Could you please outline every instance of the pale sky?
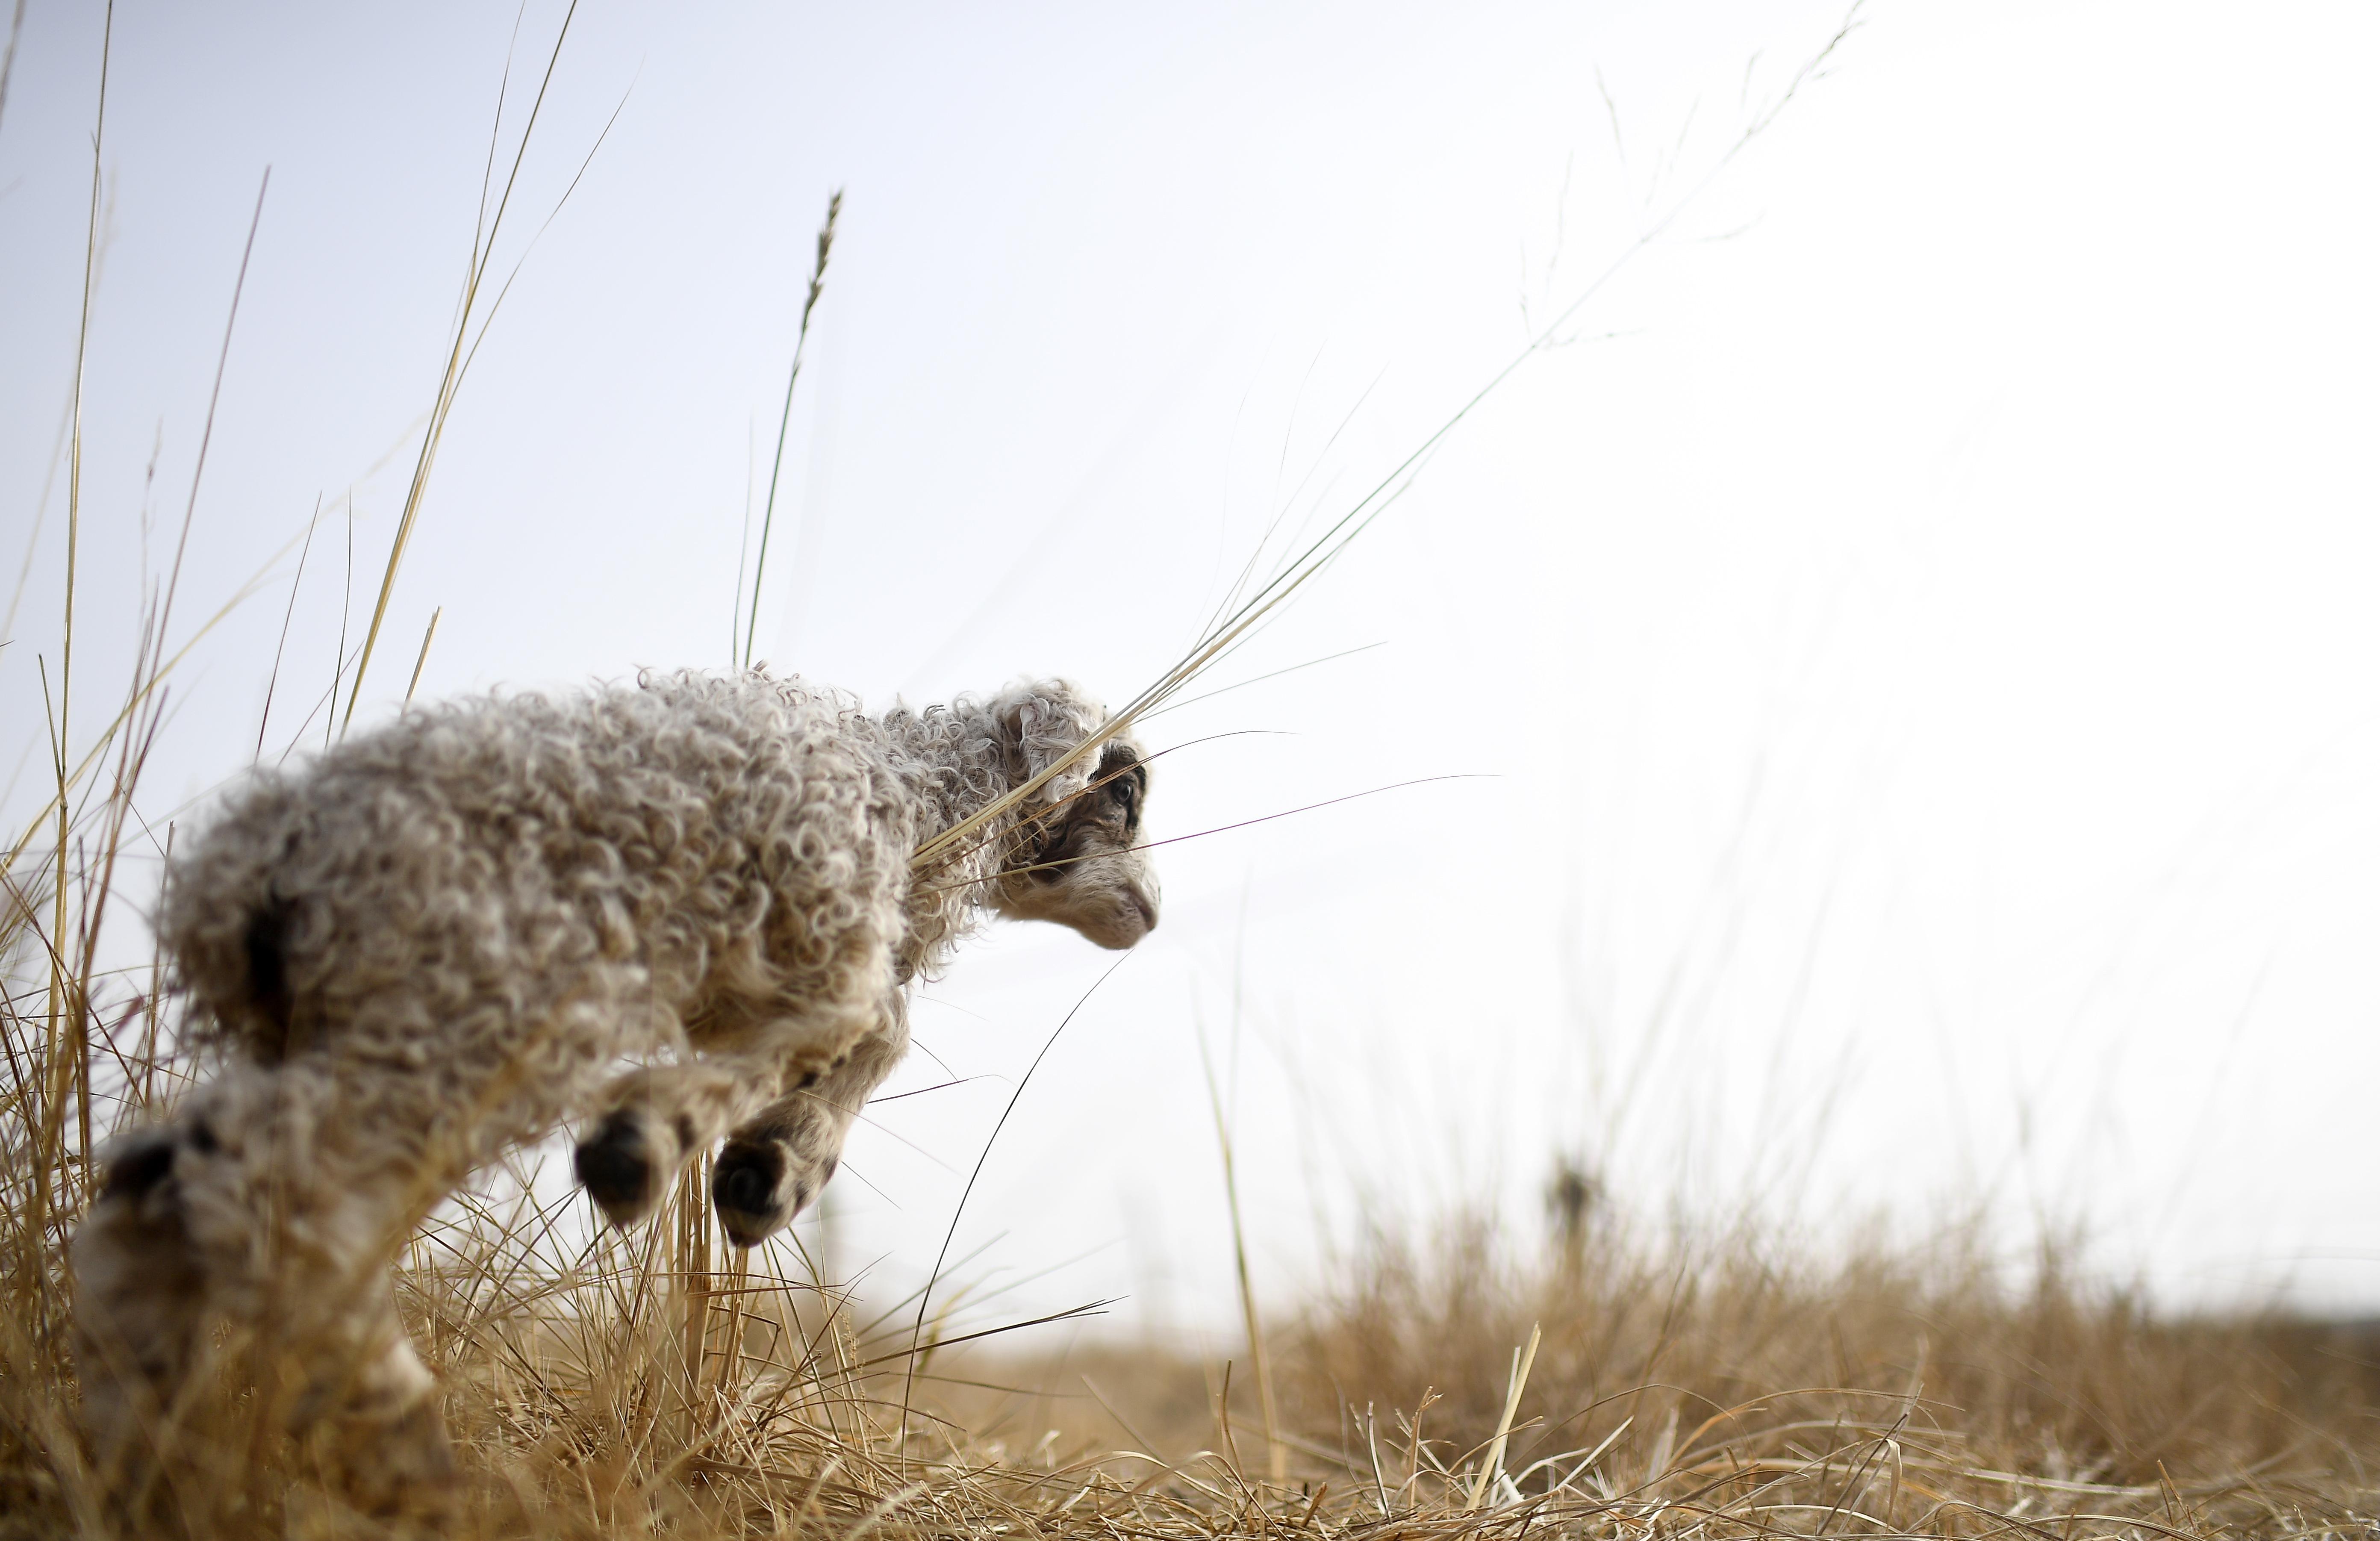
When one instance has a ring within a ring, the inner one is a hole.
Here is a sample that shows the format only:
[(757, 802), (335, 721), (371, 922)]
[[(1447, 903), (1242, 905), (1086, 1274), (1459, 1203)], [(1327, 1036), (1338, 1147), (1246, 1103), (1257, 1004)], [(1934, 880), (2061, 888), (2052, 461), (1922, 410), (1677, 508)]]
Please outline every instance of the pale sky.
[[(885, 704), (1061, 672), (1122, 701), (1172, 659), (1270, 517), (1344, 509), (1623, 256), (1564, 334), (1473, 413), (1391, 511), (1221, 683), (1371, 648), (1156, 720), (1158, 832), (1182, 835), (1416, 777), (1472, 774), (1167, 847), (1164, 925), (1078, 1014), (1025, 1091), (956, 1232), (979, 1278), (1036, 1279), (987, 1311), (1123, 1295), (1118, 1325), (1230, 1328), (1230, 1244), (1197, 1041), (1202, 1023), (1229, 1088), (1260, 1280), (1286, 1298), (1364, 1207), (1420, 1219), (1486, 1201), (1534, 1246), (1537, 1187), (1557, 1150), (1585, 1153), (1640, 1217), (1742, 1205), (1807, 1230), (1986, 1207), (2014, 1251), (2036, 1220), (2088, 1222), (2102, 1265), (2180, 1299), (2380, 1306), (2380, 1189), (2367, 1139), (2380, 1057), (2380, 626), (2374, 407), (2378, 16), (2356, 5), (1879, 4), (1764, 133), (1729, 154), (1844, 19), (1832, 4), (634, 6), (589, 0), (573, 23), (498, 250), (508, 273), (592, 149), (584, 177), (523, 264), (457, 403), (358, 717), (384, 718), (440, 606), (427, 695), (726, 664), (747, 488), (765, 485), (785, 364), (828, 191), (847, 200), (785, 452), (758, 654)], [(144, 812), (160, 824), (249, 761), (285, 612), (290, 637), (265, 742), (278, 755), (329, 683), (353, 519), (351, 645), (367, 617), (451, 327), (512, 20), (504, 7), (125, 5), (117, 7), (86, 395), (77, 738), (123, 680), (146, 517), (152, 571), (178, 531), (243, 239), (271, 167), (175, 619), (184, 635), (260, 571), (266, 583), (193, 653)], [(0, 577), (31, 572), (0, 664), (10, 809), (30, 809), (45, 746), (36, 660), (56, 666), (66, 477), (53, 453), (73, 377), (102, 10), (31, 0), (0, 130)], [(1016, 1076), (1111, 959), (1064, 933), (1012, 928), (974, 945), (919, 1012), (921, 1041), (966, 1084), (880, 1107), (836, 1183), (837, 1251), (894, 1287), (924, 1271)], [(539, 0), (519, 27), (505, 155), (562, 13)], [(324, 504), (293, 609), (293, 551)], [(949, 1078), (920, 1054), (892, 1090)]]

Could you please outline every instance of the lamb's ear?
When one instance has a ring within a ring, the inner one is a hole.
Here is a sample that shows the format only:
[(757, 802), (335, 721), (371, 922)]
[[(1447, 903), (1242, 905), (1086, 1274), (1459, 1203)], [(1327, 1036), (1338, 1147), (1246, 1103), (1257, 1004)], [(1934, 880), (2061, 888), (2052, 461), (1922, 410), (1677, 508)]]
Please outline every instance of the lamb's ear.
[[(1064, 681), (1046, 680), (1014, 686), (997, 701), (996, 713), (1002, 732), (1015, 749), (1022, 770), (1021, 781), (1036, 777), (1076, 747), (1099, 727), (1106, 714), (1098, 705)], [(1081, 793), (1091, 782), (1097, 769), (1097, 755), (1087, 753), (1042, 785), (1031, 801), (1042, 805), (1060, 803)]]

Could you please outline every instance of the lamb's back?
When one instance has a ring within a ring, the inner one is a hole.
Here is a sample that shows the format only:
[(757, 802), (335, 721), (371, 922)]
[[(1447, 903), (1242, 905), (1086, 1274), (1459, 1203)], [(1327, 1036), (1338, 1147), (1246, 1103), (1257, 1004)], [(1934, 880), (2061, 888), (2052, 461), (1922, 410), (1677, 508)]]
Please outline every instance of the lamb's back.
[(160, 928), (204, 1015), (268, 1057), (351, 1015), (364, 1002), (402, 992), (425, 1021), (474, 1005), (472, 999), (609, 960), (644, 971), (659, 1004), (677, 1005), (703, 992), (724, 968), (738, 989), (764, 989), (779, 972), (769, 957), (784, 904), (831, 903), (905, 843), (904, 808), (866, 733), (850, 733), (847, 703), (759, 679), (674, 675), (570, 696), (484, 696), (412, 710), (390, 725), (343, 742), (301, 769), (251, 777), (172, 867)]

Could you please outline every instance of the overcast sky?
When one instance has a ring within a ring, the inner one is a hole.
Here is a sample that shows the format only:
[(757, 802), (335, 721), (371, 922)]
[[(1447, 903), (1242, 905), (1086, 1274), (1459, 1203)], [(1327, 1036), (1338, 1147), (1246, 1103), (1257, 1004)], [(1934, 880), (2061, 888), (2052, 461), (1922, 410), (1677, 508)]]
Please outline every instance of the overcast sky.
[[(1880, 4), (1772, 116), (1845, 18), (1826, 4), (662, 6), (587, 0), (570, 26), (496, 250), (511, 286), (457, 400), (358, 719), (386, 717), (440, 609), (419, 689), (436, 695), (727, 664), (747, 515), (761, 498), (815, 233), (832, 188), (846, 200), (784, 453), (756, 654), (883, 705), (1062, 672), (1121, 701), (1172, 660), (1270, 520), (1343, 511), (1580, 297), (1575, 317), (1429, 457), (1408, 493), (1218, 686), (1366, 647), (1154, 721), (1159, 832), (1183, 835), (1414, 778), (1467, 774), (1167, 847), (1164, 925), (1076, 1015), (1020, 1098), (956, 1232), (978, 1277), (1035, 1275), (1002, 1308), (1123, 1294), (1123, 1324), (1228, 1327), (1230, 1246), (1199, 1033), (1227, 1086), (1262, 1280), (1285, 1295), (1364, 1207), (1419, 1219), (1485, 1202), (1535, 1245), (1537, 1188), (1559, 1151), (1596, 1163), (1635, 1214), (1754, 1203), (1781, 1224), (1989, 1209), (2013, 1247), (2035, 1220), (2088, 1220), (2104, 1263), (2191, 1301), (2288, 1291), (2322, 1306), (2380, 1306), (2380, 1183), (2368, 1151), (2380, 1065), (2380, 544), (2373, 10), (2343, 5)], [(508, 58), (501, 176), (563, 14), (475, 5), (178, 6), (129, 0), (116, 8), (85, 400), (77, 741), (123, 679), (137, 592), (179, 531), (250, 213), (272, 170), (194, 515), (176, 636), (264, 580), (190, 655), (144, 813), (160, 827), (250, 760), (286, 614), (265, 754), (314, 741), (341, 635), (362, 636), (449, 339)], [(95, 4), (30, 0), (0, 132), (0, 580), (30, 573), (0, 662), (9, 809), (30, 810), (44, 746), (37, 661), (56, 668), (67, 485), (59, 435), (73, 377), (103, 13)], [(880, 1107), (835, 1185), (837, 1259), (892, 1286), (923, 1271), (1016, 1077), (1111, 960), (1066, 933), (998, 930), (930, 989), (902, 1090), (977, 1078)]]

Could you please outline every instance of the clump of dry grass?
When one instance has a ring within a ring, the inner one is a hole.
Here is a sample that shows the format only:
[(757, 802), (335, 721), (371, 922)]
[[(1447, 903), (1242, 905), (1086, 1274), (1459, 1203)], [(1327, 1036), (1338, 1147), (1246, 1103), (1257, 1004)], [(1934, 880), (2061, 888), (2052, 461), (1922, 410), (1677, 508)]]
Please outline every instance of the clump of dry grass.
[[(1475, 1219), (1419, 1241), (1378, 1232), (1272, 1346), (1288, 1461), (1315, 1527), (1376, 1535), (1565, 1534), (1616, 1537), (1773, 1535), (2292, 1535), (2369, 1532), (2380, 1442), (2380, 1338), (2372, 1329), (2278, 1317), (2163, 1318), (2132, 1293), (2078, 1279), (2052, 1248), (2014, 1279), (1962, 1229), (1929, 1245), (1801, 1255), (1749, 1229), (1634, 1240), (1614, 1225), (1575, 1251), (1519, 1256)], [(1227, 1499), (1239, 1526), (1260, 1529), (1264, 1432), (1234, 1367), (1107, 1349), (1056, 1363), (1009, 1362), (1005, 1374), (1038, 1393), (974, 1399), (979, 1427), (1051, 1426), (1087, 1453), (1121, 1434), (1204, 1481), (1207, 1521)]]
[(2014, 1519), (2080, 1524), (2293, 1532), (2318, 1511), (2344, 1523), (2368, 1501), (2380, 1434), (2373, 1417), (2380, 1381), (2359, 1333), (2279, 1318), (2174, 1319), (2157, 1317), (2135, 1292), (2089, 1282), (2048, 1248), (2015, 1280), (1965, 1228), (1924, 1245), (1801, 1254), (1744, 1227), (1639, 1242), (1617, 1224), (1534, 1267), (1511, 1260), (1476, 1224), (1454, 1227), (1427, 1248), (1380, 1239), (1309, 1314), (1287, 1363), (1293, 1401), (1311, 1427), (1332, 1413), (1360, 1427), (1363, 1409), (1429, 1410), (1420, 1444), (1400, 1422), (1406, 1480), (1458, 1486), (1506, 1413), (1511, 1348), (1538, 1335), (1507, 1457), (1509, 1502), (1609, 1504), (1672, 1513), (1670, 1524), (1961, 1535)]
[[(1244, 1353), (1236, 1365), (1112, 1344), (1040, 1360), (1000, 1353), (951, 1405), (1012, 1466), (1019, 1448), (1089, 1494), (1082, 1530), (1141, 1535), (1270, 1533), (1415, 1537), (1547, 1533), (1621, 1540), (1786, 1535), (2135, 1537), (2369, 1535), (2380, 1445), (2380, 1334), (2368, 1328), (2264, 1317), (2159, 1317), (2135, 1293), (2082, 1279), (2053, 1247), (2012, 1270), (1962, 1226), (1926, 1244), (1803, 1251), (1751, 1227), (1639, 1233), (1615, 1219), (1571, 1232), (1569, 1246), (1516, 1248), (1475, 1217), (1417, 1237), (1377, 1230), (1270, 1344), (1288, 1482), (1266, 1481), (1266, 1432)], [(1099, 1477), (1119, 1481), (1142, 1478), (1126, 1518)]]

